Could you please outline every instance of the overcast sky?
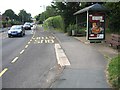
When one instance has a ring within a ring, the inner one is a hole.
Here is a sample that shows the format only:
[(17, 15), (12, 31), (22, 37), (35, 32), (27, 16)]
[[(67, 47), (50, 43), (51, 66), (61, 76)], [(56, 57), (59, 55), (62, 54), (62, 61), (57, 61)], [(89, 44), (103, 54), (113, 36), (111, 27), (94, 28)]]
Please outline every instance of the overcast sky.
[(3, 13), (6, 11), (4, 10), (11, 9), (17, 14), (19, 13), (19, 11), (23, 9), (27, 11), (27, 13), (31, 13), (32, 17), (36, 15), (37, 15), (45, 10), (46, 9), (42, 6), (46, 6), (51, 5), (52, 0), (0, 0), (0, 12)]

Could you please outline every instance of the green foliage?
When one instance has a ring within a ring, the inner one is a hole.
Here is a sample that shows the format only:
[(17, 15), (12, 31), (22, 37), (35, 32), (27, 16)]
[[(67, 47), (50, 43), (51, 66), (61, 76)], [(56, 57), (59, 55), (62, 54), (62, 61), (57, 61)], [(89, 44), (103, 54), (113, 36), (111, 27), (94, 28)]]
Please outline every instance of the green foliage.
[(45, 28), (51, 28), (51, 27), (55, 29), (59, 29), (63, 31), (64, 31), (64, 22), (61, 16), (56, 16), (52, 17), (49, 17), (49, 18), (45, 20), (44, 25)]
[(51, 6), (47, 6), (46, 9), (47, 10), (43, 12), (37, 16), (37, 19), (39, 19), (39, 21), (43, 21), (50, 17), (57, 16), (58, 15), (56, 11), (56, 9)]
[(20, 21), (24, 23), (25, 22), (31, 22), (31, 14), (26, 12), (24, 9), (22, 11), (21, 9), (18, 15), (20, 20)]
[(118, 32), (120, 33), (120, 19), (119, 21), (120, 15), (120, 2), (108, 2), (104, 5), (110, 10), (107, 14), (109, 22), (108, 24), (110, 29), (113, 33), (115, 32), (119, 33)]
[(67, 28), (67, 32), (70, 37), (72, 34), (72, 30), (74, 30), (76, 34), (77, 29), (77, 25), (76, 24), (74, 25), (75, 24), (70, 24)]
[(62, 16), (64, 19), (65, 24), (65, 28), (66, 28), (71, 24), (75, 23), (75, 15), (73, 15), (76, 11), (80, 10), (80, 5), (79, 7), (80, 2), (71, 2), (73, 3), (69, 2), (54, 2), (52, 6), (55, 8), (56, 8), (58, 14)]
[(116, 56), (118, 57), (113, 58), (109, 64), (108, 70), (109, 74), (109, 80), (113, 87), (118, 88), (120, 88), (120, 69), (119, 71), (120, 65), (120, 55)]

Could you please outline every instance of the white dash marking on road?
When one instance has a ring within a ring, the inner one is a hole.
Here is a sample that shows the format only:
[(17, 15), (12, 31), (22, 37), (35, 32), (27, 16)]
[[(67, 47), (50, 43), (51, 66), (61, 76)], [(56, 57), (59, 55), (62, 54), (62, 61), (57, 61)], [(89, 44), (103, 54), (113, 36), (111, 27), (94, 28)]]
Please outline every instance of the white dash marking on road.
[(30, 42), (27, 43), (30, 44)]
[(2, 76), (8, 69), (9, 68), (5, 68), (0, 74), (0, 77), (2, 77)]
[(23, 54), (25, 50), (23, 50), (19, 53), (22, 54)]
[(27, 45), (24, 47), (27, 48), (29, 46)]
[(19, 57), (15, 57), (11, 63), (15, 63), (17, 61)]

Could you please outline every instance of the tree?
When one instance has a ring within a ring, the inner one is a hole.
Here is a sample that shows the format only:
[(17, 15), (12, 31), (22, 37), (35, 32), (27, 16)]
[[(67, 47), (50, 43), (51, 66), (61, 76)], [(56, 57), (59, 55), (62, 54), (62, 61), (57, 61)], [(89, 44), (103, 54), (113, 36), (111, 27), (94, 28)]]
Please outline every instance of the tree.
[(31, 14), (26, 12), (24, 9), (22, 10), (20, 10), (19, 15), (18, 13), (19, 18), (22, 23), (29, 22), (31, 22)]
[(75, 24), (75, 16), (73, 15), (76, 11), (80, 10), (80, 2), (53, 2), (52, 6), (55, 8), (56, 8), (58, 14), (59, 13), (63, 18), (65, 23), (65, 27), (66, 29), (69, 25), (70, 24)]
[(110, 11), (111, 12), (107, 13), (109, 21), (109, 28), (110, 28), (112, 32), (119, 32), (120, 34), (120, 19), (119, 21), (120, 15), (120, 2), (107, 2), (105, 5)]
[(3, 14), (3, 16), (9, 17), (10, 20), (15, 20), (13, 19), (18, 20), (18, 16), (16, 15), (12, 9), (10, 9), (6, 10)]

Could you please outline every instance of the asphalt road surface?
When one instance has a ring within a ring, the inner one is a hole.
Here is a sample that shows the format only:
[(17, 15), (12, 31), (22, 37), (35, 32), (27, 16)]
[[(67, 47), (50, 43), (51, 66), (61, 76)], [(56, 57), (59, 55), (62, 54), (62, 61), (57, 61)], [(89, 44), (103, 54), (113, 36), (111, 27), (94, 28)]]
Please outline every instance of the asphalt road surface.
[(49, 87), (51, 82), (51, 80), (53, 80), (55, 76), (55, 73), (54, 75), (56, 68), (55, 70), (57, 64), (54, 50), (54, 44), (57, 40), (48, 32), (44, 32), (43, 28), (39, 26), (40, 30), (34, 30), (33, 32), (30, 30), (26, 30), (26, 35), (23, 37), (18, 37), (8, 38), (6, 32), (2, 33), (2, 69), (3, 71), (1, 72), (2, 82), (2, 88), (36, 88)]

